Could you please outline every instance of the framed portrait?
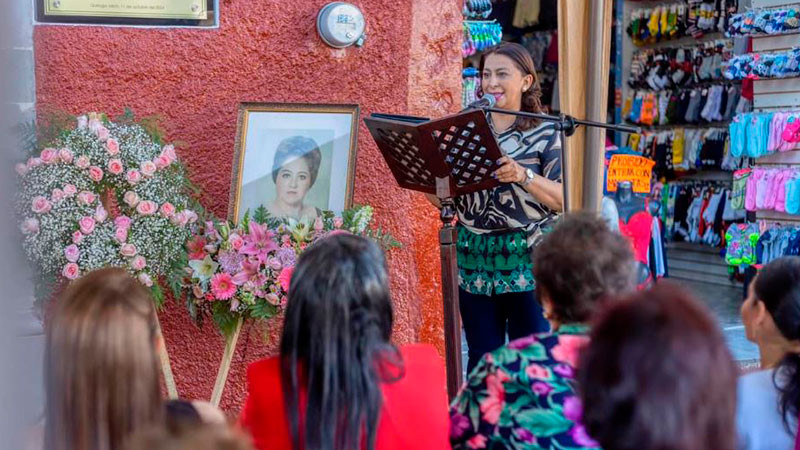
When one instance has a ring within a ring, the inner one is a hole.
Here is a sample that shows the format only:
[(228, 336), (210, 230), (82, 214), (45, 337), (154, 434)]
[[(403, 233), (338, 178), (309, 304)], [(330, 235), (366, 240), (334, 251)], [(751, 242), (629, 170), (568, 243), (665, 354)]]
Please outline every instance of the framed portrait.
[(352, 206), (352, 199), (359, 113), (359, 107), (354, 105), (296, 104), (266, 103), (242, 103), (239, 109), (231, 191), (228, 216), (234, 222), (241, 220), (247, 211), (252, 212), (262, 206), (274, 217), (302, 220), (313, 219), (326, 210), (337, 213)]

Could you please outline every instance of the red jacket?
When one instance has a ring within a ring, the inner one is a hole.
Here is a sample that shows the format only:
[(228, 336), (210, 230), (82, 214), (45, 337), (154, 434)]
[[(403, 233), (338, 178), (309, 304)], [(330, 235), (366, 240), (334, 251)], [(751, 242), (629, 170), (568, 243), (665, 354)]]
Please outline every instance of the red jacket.
[[(402, 347), (401, 351), (406, 375), (396, 382), (383, 384), (382, 389), (384, 399), (376, 437), (376, 450), (413, 449), (449, 449), (449, 422), (445, 372), (442, 361), (435, 349), (429, 345), (416, 344)], [(255, 448), (266, 450), (292, 450), (282, 390), (279, 359), (275, 357), (252, 363), (247, 372), (248, 395), (239, 422), (252, 435)]]

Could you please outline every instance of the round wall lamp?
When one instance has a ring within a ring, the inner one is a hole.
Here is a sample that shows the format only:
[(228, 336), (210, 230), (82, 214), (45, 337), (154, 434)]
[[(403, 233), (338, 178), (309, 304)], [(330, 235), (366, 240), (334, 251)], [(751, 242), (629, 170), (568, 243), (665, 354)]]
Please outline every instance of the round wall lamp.
[(320, 11), (317, 17), (317, 30), (322, 40), (328, 45), (335, 48), (345, 48), (353, 45), (362, 46), (366, 37), (364, 33), (365, 27), (365, 22), (363, 14), (359, 8), (350, 3), (337, 1), (325, 5)]

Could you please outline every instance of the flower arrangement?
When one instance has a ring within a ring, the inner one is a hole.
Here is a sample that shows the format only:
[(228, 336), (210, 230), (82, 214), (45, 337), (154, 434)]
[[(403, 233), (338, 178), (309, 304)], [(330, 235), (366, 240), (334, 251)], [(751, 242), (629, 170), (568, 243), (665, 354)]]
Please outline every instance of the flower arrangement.
[(298, 257), (312, 242), (334, 233), (351, 233), (371, 237), (385, 248), (400, 246), (393, 238), (379, 229), (371, 229), (373, 209), (369, 206), (357, 206), (336, 217), (329, 211), (314, 220), (302, 221), (291, 220), (283, 221), (270, 217), (264, 208), (257, 209), (251, 219), (248, 212), (239, 225), (210, 221), (193, 226), (192, 235), (186, 244), (187, 260), (185, 287), (188, 291), (190, 313), (200, 322), (204, 316), (211, 316), (222, 333), (228, 337), (235, 332), (238, 321), (245, 319), (268, 319), (276, 315), (285, 303), (292, 273)]
[(75, 125), (61, 132), (55, 140), (15, 168), (20, 178), (20, 187), (16, 199), (16, 206), (21, 218), (24, 250), (41, 278), (53, 282), (76, 279), (86, 272), (106, 266), (125, 267), (143, 284), (151, 288), (157, 301), (163, 301), (163, 294), (157, 282), (158, 277), (171, 275), (182, 268), (183, 244), (189, 234), (189, 226), (199, 218), (192, 208), (191, 186), (172, 145), (162, 145), (160, 139), (130, 116), (122, 117), (116, 124), (102, 114), (92, 113), (78, 117)]

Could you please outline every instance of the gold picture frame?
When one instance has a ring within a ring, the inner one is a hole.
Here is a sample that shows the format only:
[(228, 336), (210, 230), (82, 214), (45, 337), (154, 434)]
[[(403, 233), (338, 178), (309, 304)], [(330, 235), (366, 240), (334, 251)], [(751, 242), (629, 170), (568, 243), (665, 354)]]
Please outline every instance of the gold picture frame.
[[(313, 207), (317, 213), (322, 210), (332, 210), (336, 212), (352, 207), (360, 110), (357, 104), (258, 103), (246, 102), (239, 105), (228, 212), (228, 220), (236, 224), (247, 209), (253, 209), (254, 205), (269, 207), (261, 200), (260, 193), (267, 195), (274, 189), (275, 195), (274, 203), (284, 204), (279, 197), (278, 183), (274, 173), (286, 142), (313, 142), (317, 144), (313, 150), (317, 156), (312, 168), (311, 186), (302, 194), (292, 193), (294, 199), (301, 195), (301, 204), (308, 197), (308, 203), (301, 212)], [(284, 159), (285, 164), (303, 157)], [(323, 201), (327, 194), (327, 203)], [(345, 179), (340, 178), (343, 172)]]

